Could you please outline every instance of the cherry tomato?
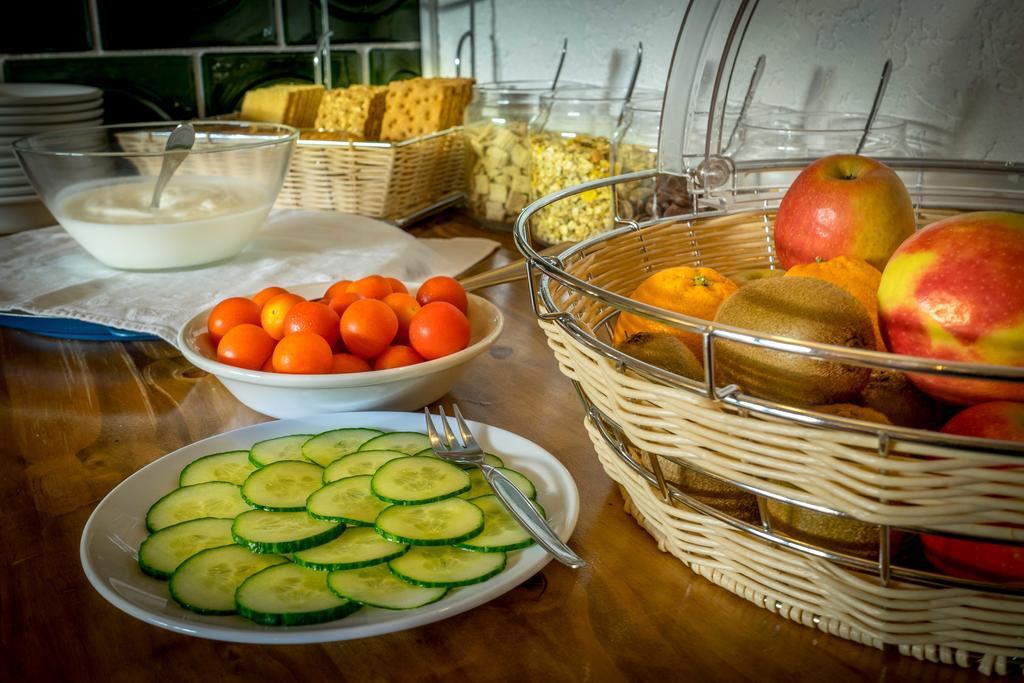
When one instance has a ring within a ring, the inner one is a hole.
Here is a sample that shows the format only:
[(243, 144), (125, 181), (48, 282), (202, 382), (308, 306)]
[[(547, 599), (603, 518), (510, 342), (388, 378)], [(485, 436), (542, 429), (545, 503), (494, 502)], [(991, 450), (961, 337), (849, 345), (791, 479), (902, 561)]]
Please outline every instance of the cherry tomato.
[(348, 353), (335, 353), (332, 359), (332, 367), (331, 372), (335, 374), (363, 372), (371, 371), (370, 365), (363, 359)]
[(260, 307), (250, 299), (243, 297), (232, 297), (221, 301), (211, 310), (207, 325), (211, 340), (214, 344), (218, 344), (227, 332), (234, 327), (241, 324), (260, 324)]
[(274, 372), (272, 352), (267, 358), (267, 359), (260, 368), (260, 371), (267, 372)]
[(364, 297), (354, 292), (342, 292), (334, 295), (328, 302), (328, 306), (340, 317), (348, 306)]
[(284, 336), (284, 320), (289, 310), (296, 304), (305, 300), (301, 297), (291, 293), (282, 293), (272, 297), (265, 303), (261, 312), (261, 324), (272, 338), (279, 340)]
[(385, 278), (379, 275), (371, 275), (355, 281), (347, 287), (346, 291), (354, 292), (366, 298), (378, 299), (382, 299), (392, 292), (391, 286)]
[(322, 374), (330, 372), (332, 367), (332, 351), (330, 345), (320, 336), (311, 332), (297, 332), (284, 337), (273, 350), (273, 367), (276, 372), (295, 374)]
[(339, 326), (340, 316), (328, 306), (320, 303), (306, 301), (297, 303), (289, 309), (285, 317), (283, 327), (284, 337), (299, 332), (312, 332), (321, 336), (331, 345), (338, 341), (340, 334)]
[(324, 297), (329, 300), (338, 294), (345, 292), (348, 286), (352, 284), (352, 280), (340, 280), (331, 285), (325, 292)]
[(371, 359), (383, 352), (393, 340), (398, 329), (398, 320), (393, 310), (384, 302), (374, 299), (364, 299), (355, 302), (347, 308), (341, 318), (340, 325), (341, 336), (350, 353), (365, 359)]
[(286, 293), (287, 290), (278, 286), (271, 286), (263, 289), (251, 297), (256, 304), (262, 308), (269, 299), (278, 294)]
[(244, 323), (234, 327), (228, 331), (220, 341), (217, 347), (217, 361), (237, 367), (253, 370), (261, 369), (274, 350), (275, 342), (263, 328), (257, 325), (249, 323)]
[(394, 311), (398, 320), (399, 326), (394, 342), (398, 344), (408, 344), (408, 332), (410, 323), (414, 315), (420, 310), (421, 306), (412, 296), (407, 293), (391, 293), (382, 300), (386, 304)]
[(391, 277), (384, 278), (391, 287), (392, 293), (408, 293), (408, 288), (399, 280), (395, 278)]
[(425, 361), (425, 359), (411, 347), (403, 345), (396, 345), (390, 347), (377, 357), (374, 362), (374, 370), (381, 370), (402, 367), (417, 364)]
[(426, 359), (430, 360), (442, 357), (467, 347), (470, 339), (470, 326), (467, 317), (453, 305), (447, 302), (437, 301), (425, 304), (413, 318), (410, 324), (409, 335), (411, 346)]
[(456, 307), (465, 315), (468, 311), (468, 297), (462, 285), (452, 278), (445, 276), (435, 276), (425, 281), (418, 290), (416, 296), (417, 301), (423, 306), (435, 301), (445, 301)]

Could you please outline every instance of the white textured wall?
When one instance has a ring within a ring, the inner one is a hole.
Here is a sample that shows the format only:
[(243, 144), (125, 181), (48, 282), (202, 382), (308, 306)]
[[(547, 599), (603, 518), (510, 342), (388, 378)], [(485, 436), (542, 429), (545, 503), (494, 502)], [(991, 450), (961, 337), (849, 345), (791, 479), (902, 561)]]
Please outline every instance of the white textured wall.
[[(867, 112), (885, 58), (892, 57), (895, 71), (881, 112), (917, 121), (916, 133), (941, 142), (950, 156), (1024, 160), (1024, 0), (762, 0), (740, 55), (732, 99), (740, 99), (754, 61), (763, 51), (768, 57), (758, 101), (800, 108)], [(553, 72), (562, 38), (569, 37), (569, 52), (562, 78), (602, 84), (625, 84), (638, 40), (644, 42), (644, 63), (638, 85), (662, 88), (686, 0), (476, 0), (476, 74), (479, 81), (548, 78)], [(440, 5), (440, 72), (452, 74), (456, 41), (469, 24), (467, 0), (447, 0)]]

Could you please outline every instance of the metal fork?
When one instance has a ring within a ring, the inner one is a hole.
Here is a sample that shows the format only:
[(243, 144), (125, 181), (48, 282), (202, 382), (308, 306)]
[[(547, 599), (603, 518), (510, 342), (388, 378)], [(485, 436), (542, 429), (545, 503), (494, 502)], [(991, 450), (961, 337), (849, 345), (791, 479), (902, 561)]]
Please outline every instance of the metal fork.
[(509, 512), (537, 542), (560, 562), (571, 568), (581, 568), (587, 563), (560, 540), (530, 500), (498, 469), (484, 461), (484, 454), (469, 429), (457, 405), (453, 405), (453, 410), (462, 440), (457, 438), (450, 426), (443, 407), (438, 407), (445, 436), (443, 441), (435, 430), (429, 408), (424, 408), (428, 435), (434, 453), (441, 458), (462, 464), (471, 464), (477, 466)]

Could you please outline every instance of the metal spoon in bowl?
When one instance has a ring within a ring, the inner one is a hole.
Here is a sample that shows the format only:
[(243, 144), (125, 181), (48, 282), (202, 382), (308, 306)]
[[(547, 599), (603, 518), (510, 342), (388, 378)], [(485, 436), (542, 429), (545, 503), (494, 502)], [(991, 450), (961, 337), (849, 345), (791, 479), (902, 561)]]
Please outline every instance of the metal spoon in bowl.
[(170, 134), (165, 145), (163, 160), (150, 205), (150, 210), (155, 210), (159, 208), (160, 199), (163, 191), (176, 170), (188, 155), (195, 142), (195, 131), (192, 125), (188, 123), (181, 123)]

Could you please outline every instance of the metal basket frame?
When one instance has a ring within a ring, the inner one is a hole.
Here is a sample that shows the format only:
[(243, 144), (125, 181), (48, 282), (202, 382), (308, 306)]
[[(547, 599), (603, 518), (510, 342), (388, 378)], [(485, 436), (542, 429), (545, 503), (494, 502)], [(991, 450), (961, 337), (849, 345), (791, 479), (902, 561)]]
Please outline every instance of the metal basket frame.
[[(934, 359), (828, 345), (763, 334), (687, 316), (636, 301), (567, 272), (566, 266), (585, 257), (598, 244), (634, 233), (643, 252), (646, 228), (757, 211), (764, 213), (766, 260), (775, 265), (769, 211), (776, 205), (786, 187), (758, 183), (759, 174), (796, 173), (812, 160), (737, 162), (731, 171), (731, 186), (708, 194), (691, 184), (696, 212), (636, 222), (615, 217), (616, 229), (571, 246), (556, 256), (541, 256), (530, 229), (530, 218), (547, 205), (592, 189), (651, 179), (658, 174), (652, 170), (620, 175), (569, 188), (530, 203), (517, 218), (514, 235), (517, 246), (526, 258), (533, 314), (540, 320), (555, 324), (582, 345), (646, 379), (704, 397), (742, 415), (753, 415), (815, 427), (871, 435), (876, 439), (879, 457), (886, 458), (896, 441), (924, 457), (928, 450), (967, 448), (992, 454), (996, 463), (1019, 465), (1024, 443), (983, 439), (887, 425), (830, 415), (746, 395), (735, 385), (716, 387), (714, 340), (725, 340), (859, 366), (958, 377), (1024, 383), (1024, 368), (960, 362), (938, 362)], [(880, 526), (877, 563), (786, 536), (773, 529), (764, 510), (767, 498), (839, 517), (853, 517), (835, 509), (721, 477), (687, 461), (677, 464), (756, 495), (763, 519), (761, 528), (702, 503), (666, 482), (655, 457), (649, 470), (630, 454), (616, 425), (590, 400), (578, 382), (572, 380), (590, 421), (605, 442), (632, 470), (658, 488), (665, 501), (674, 500), (759, 539), (875, 576), (885, 586), (892, 580), (914, 585), (963, 588), (1024, 597), (1024, 587), (963, 579), (940, 572), (892, 566), (891, 547), (892, 531), (899, 530), (1024, 546), (1024, 534), (1004, 533), (992, 536), (909, 526)], [(705, 370), (703, 382), (690, 380), (624, 354), (598, 337), (595, 330), (580, 322), (572, 311), (562, 310), (551, 292), (561, 287), (613, 308), (597, 327), (610, 325), (618, 312), (627, 311), (701, 336)], [(1024, 164), (898, 158), (882, 160), (904, 176), (917, 176), (919, 183), (907, 183), (918, 212), (937, 207), (963, 209), (1024, 207), (1024, 185), (1016, 186), (1024, 171)], [(987, 187), (937, 185), (924, 183), (926, 174), (958, 174), (983, 180)], [(699, 246), (689, 255), (695, 265), (700, 265)], [(1005, 180), (1001, 189), (991, 188)]]

